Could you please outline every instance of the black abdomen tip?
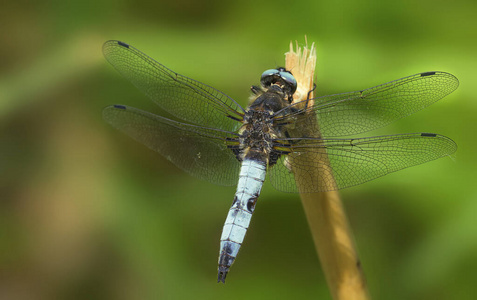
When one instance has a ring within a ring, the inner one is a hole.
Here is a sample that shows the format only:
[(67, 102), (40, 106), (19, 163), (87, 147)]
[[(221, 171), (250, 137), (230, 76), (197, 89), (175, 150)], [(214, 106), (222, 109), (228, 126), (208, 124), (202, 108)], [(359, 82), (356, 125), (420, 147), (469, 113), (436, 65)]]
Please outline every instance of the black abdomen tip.
[(228, 268), (220, 266), (219, 268), (218, 275), (218, 279), (217, 283), (219, 283), (221, 282), (225, 284), (225, 282), (226, 276), (228, 272)]

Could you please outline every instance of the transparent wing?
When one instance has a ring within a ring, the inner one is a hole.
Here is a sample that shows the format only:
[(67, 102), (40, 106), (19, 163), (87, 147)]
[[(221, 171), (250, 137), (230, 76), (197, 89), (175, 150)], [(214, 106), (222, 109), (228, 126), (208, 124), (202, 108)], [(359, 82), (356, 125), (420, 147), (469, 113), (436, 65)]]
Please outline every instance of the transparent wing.
[(306, 100), (291, 105), (280, 112), (276, 116), (277, 121), (296, 123), (296, 126), (307, 127), (318, 121), (322, 136), (327, 137), (347, 136), (361, 133), (379, 128), (399, 119), (412, 114), (428, 106), (456, 90), (459, 83), (457, 78), (451, 74), (443, 72), (427, 72), (413, 75), (360, 91), (319, 97), (308, 101), (312, 105), (305, 106)]
[(150, 97), (155, 103), (168, 112), (177, 117), (194, 124), (231, 131), (235, 131), (240, 125), (239, 121), (243, 119), (244, 109), (232, 99), (223, 93), (209, 86), (174, 72), (135, 48), (125, 43), (118, 41), (107, 41), (103, 46), (103, 53), (106, 58), (122, 75), (128, 79), (140, 90)]
[(238, 145), (238, 136), (234, 133), (181, 123), (134, 108), (121, 105), (107, 106), (103, 111), (103, 118), (114, 127), (125, 133), (146, 146), (158, 152), (177, 166), (192, 175), (216, 184), (229, 186), (235, 185), (238, 179), (240, 164), (236, 158), (232, 149)]
[[(316, 138), (302, 139), (290, 139), (280, 140), (281, 145), (278, 151), (292, 151), (288, 156), (284, 155), (268, 172), (271, 183), (276, 189), (287, 192), (320, 192), (340, 189), (360, 184), (399, 170), (450, 155), (456, 151), (457, 145), (450, 139), (441, 135), (426, 133), (394, 135), (352, 139), (320, 139)], [(289, 143), (293, 146), (283, 146)]]

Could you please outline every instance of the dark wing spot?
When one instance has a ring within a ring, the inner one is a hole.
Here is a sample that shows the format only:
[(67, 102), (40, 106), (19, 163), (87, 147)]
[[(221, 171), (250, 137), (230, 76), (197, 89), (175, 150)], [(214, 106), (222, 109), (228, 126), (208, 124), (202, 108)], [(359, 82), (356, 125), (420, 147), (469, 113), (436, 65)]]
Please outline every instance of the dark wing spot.
[(431, 133), (421, 133), (421, 136), (430, 137), (435, 137), (438, 135)]
[(118, 40), (118, 45), (122, 46), (126, 48), (129, 48), (129, 45), (126, 43), (119, 41)]
[(126, 107), (122, 105), (114, 105), (115, 108), (122, 109), (126, 109)]
[(421, 73), (421, 75), (422, 77), (427, 76), (433, 75), (437, 72), (423, 72), (425, 73)]

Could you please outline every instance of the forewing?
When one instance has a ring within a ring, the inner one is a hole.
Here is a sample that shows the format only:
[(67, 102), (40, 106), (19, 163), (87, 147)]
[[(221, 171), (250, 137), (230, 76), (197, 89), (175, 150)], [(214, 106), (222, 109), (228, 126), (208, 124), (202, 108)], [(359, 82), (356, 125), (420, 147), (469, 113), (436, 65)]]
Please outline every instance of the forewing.
[[(426, 133), (394, 135), (352, 139), (324, 139), (312, 138), (300, 140), (296, 139), (280, 140), (282, 144), (290, 143), (295, 144), (287, 149), (292, 152), (287, 156), (282, 156), (278, 162), (268, 172), (270, 181), (276, 189), (287, 192), (321, 192), (340, 189), (360, 184), (396, 171), (450, 155), (456, 151), (457, 146), (452, 140), (442, 135)], [(285, 151), (287, 147), (281, 146), (281, 151)]]
[(311, 127), (317, 120), (322, 137), (332, 137), (354, 135), (379, 128), (399, 119), (412, 114), (428, 106), (449, 94), (457, 88), (459, 83), (457, 78), (451, 74), (443, 72), (427, 72), (409, 76), (367, 89), (353, 92), (320, 97), (310, 100), (307, 109), (304, 101), (294, 103), (277, 114), (276, 119), (282, 122), (296, 123), (297, 127)]
[(114, 127), (125, 133), (139, 142), (158, 152), (177, 166), (192, 175), (216, 184), (229, 186), (237, 183), (240, 164), (230, 147), (238, 146), (237, 135), (230, 132), (181, 123), (134, 108), (121, 105), (107, 106), (103, 111), (103, 118)]
[(239, 121), (243, 119), (244, 109), (232, 99), (225, 94), (209, 86), (174, 72), (135, 48), (125, 43), (111, 40), (106, 42), (103, 46), (103, 53), (106, 58), (122, 75), (128, 79), (140, 90), (150, 97), (155, 103), (168, 112), (177, 117), (194, 124), (231, 131), (235, 131), (240, 125)]

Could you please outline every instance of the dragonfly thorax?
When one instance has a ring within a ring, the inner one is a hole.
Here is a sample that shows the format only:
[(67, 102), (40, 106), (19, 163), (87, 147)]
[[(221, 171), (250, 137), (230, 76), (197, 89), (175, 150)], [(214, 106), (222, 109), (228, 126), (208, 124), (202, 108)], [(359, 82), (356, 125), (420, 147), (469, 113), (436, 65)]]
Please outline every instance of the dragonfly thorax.
[(272, 113), (267, 110), (259, 110), (251, 109), (246, 112), (244, 119), (244, 123), (240, 131), (241, 160), (247, 158), (251, 158), (268, 163), (268, 158), (272, 148), (272, 139), (276, 136), (272, 127), (273, 124), (272, 119)]
[(260, 89), (257, 87), (252, 87), (252, 91), (256, 94), (252, 98), (248, 110), (263, 110), (268, 111), (272, 114), (275, 112), (279, 111), (285, 107), (290, 105), (290, 101), (289, 96), (280, 86), (274, 84), (270, 86), (266, 89)]

